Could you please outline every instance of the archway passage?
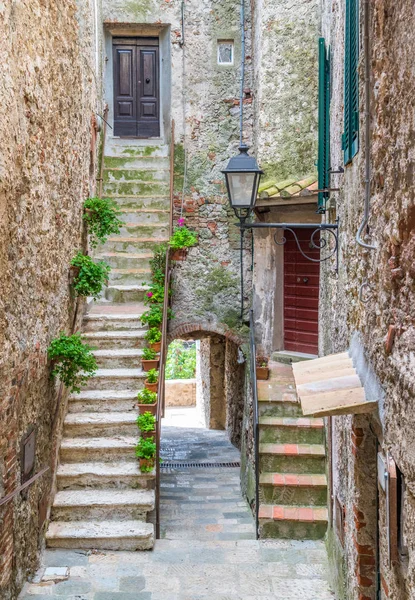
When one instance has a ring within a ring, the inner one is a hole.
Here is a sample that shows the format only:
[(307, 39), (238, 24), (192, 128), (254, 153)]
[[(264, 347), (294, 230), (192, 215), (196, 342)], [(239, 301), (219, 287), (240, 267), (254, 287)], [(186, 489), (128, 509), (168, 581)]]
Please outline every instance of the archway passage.
[[(255, 539), (255, 525), (251, 510), (242, 496), (240, 481), (240, 446), (244, 400), (245, 363), (240, 359), (241, 354), (236, 344), (220, 335), (200, 332), (196, 344), (195, 395), (193, 403), (189, 402), (190, 394), (178, 385), (176, 396), (172, 392), (167, 379), (166, 411), (162, 426), (161, 447), (162, 466), (161, 487), (161, 536), (168, 539), (223, 540)], [(177, 358), (176, 345), (174, 345), (174, 361), (184, 363)]]

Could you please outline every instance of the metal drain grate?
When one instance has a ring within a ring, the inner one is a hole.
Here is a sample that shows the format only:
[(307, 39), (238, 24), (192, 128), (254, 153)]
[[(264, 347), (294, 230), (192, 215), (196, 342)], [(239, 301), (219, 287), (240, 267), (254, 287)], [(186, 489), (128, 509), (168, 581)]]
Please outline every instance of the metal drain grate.
[(162, 469), (187, 468), (199, 468), (203, 469), (206, 468), (240, 468), (240, 462), (207, 462), (203, 463), (195, 462), (177, 462), (163, 461), (160, 465)]

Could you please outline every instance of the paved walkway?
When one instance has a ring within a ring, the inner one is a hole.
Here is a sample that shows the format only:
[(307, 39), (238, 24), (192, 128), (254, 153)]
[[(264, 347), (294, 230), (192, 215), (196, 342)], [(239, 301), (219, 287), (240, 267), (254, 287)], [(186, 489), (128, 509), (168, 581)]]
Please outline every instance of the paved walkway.
[[(323, 542), (274, 540), (255, 541), (252, 514), (240, 494), (238, 468), (220, 467), (169, 468), (163, 468), (161, 508), (162, 512), (162, 538), (151, 552), (98, 552), (49, 550), (44, 553), (41, 567), (33, 583), (27, 585), (21, 596), (25, 600), (285, 600), (335, 600), (327, 585), (327, 559)], [(194, 419), (195, 414), (183, 411), (184, 421), (177, 418), (179, 410), (175, 409), (168, 415), (163, 432), (163, 454), (165, 461), (203, 463), (235, 462), (239, 460), (238, 452), (229, 443), (224, 433), (200, 429)], [(193, 426), (189, 429), (175, 427), (178, 422)], [(58, 576), (69, 577), (55, 584)]]

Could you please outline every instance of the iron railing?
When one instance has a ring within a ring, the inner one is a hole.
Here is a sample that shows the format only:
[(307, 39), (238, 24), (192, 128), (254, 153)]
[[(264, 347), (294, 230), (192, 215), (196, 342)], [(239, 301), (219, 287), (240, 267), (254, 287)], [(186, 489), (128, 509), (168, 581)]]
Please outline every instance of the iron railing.
[(255, 523), (256, 539), (259, 539), (259, 476), (260, 472), (259, 457), (259, 419), (258, 396), (258, 392), (256, 370), (256, 353), (255, 332), (255, 328), (253, 310), (250, 310), (250, 371), (253, 406), (253, 427), (254, 449), (255, 488)]

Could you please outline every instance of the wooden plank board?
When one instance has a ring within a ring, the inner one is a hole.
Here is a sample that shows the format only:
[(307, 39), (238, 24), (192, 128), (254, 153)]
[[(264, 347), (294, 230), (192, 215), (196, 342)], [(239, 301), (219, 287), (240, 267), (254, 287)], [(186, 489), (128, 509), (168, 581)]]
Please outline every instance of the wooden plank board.
[(340, 377), (353, 376), (356, 374), (355, 370), (351, 367), (344, 368), (336, 368), (332, 370), (326, 370), (324, 373), (319, 370), (315, 372), (310, 372), (298, 374), (294, 377), (297, 385), (306, 384), (315, 382), (322, 381), (329, 379), (335, 379)]
[(299, 395), (304, 416), (310, 416), (319, 417), (340, 415), (349, 414), (361, 414), (371, 412), (377, 407), (377, 401), (367, 401), (362, 387), (348, 389), (342, 392), (334, 391), (323, 394), (302, 397), (300, 393)]
[(310, 365), (310, 368), (306, 370), (296, 371), (294, 373), (295, 378), (301, 377), (305, 377), (317, 374), (326, 375), (324, 374), (336, 371), (349, 369), (350, 370), (354, 370), (353, 363), (350, 359), (346, 360), (342, 359), (342, 360), (330, 363), (330, 366), (324, 365), (326, 366), (320, 365), (314, 366)]
[(350, 375), (313, 382), (301, 384), (297, 388), (298, 394), (302, 394), (303, 396), (323, 393), (335, 391), (339, 392), (343, 390), (362, 387), (359, 377), (355, 373)]
[(311, 365), (316, 366), (325, 365), (329, 366), (333, 362), (345, 359), (350, 359), (349, 353), (345, 352), (346, 353), (341, 353), (318, 358), (310, 360), (293, 363), (293, 370), (296, 372), (302, 371), (311, 368)]

